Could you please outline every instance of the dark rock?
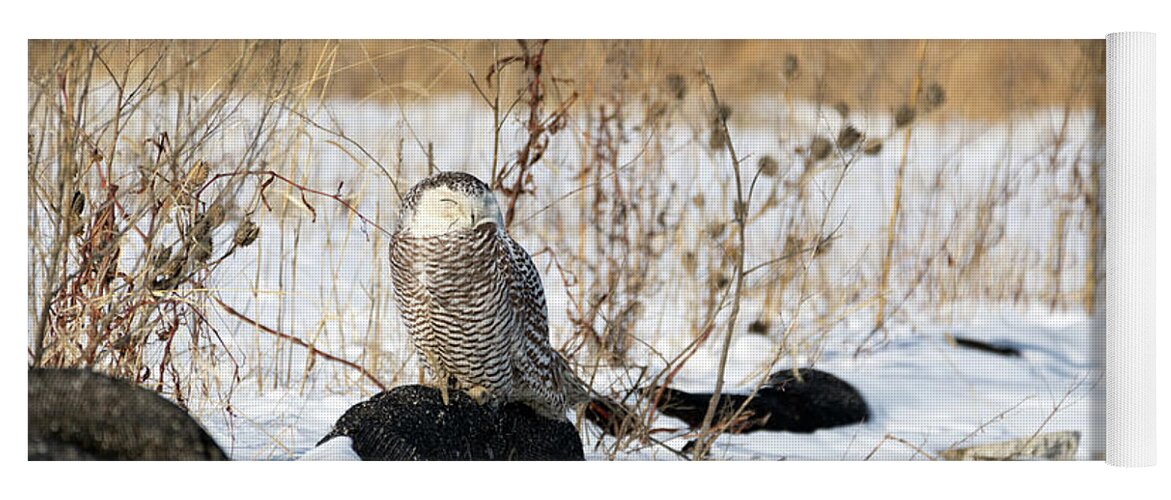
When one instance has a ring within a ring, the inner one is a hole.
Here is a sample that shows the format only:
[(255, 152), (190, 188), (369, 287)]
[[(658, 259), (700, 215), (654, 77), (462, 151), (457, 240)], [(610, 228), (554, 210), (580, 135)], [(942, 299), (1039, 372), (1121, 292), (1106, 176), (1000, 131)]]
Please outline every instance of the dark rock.
[(354, 452), (364, 460), (584, 460), (582, 442), (576, 428), (567, 421), (556, 421), (539, 416), (526, 405), (514, 403), (496, 407), (490, 404), (479, 405), (462, 391), (449, 390), (449, 404), (445, 406), (438, 389), (417, 385), (393, 388), (356, 405), (345, 412), (319, 444), (335, 437), (345, 436), (352, 439)]
[(1019, 357), (1022, 355), (1020, 350), (1014, 347), (995, 343), (991, 343), (957, 336), (953, 338), (957, 346), (982, 351), (988, 353), (1011, 357)]
[[(721, 420), (734, 414), (747, 402), (744, 412), (725, 432), (732, 433), (745, 433), (764, 430), (810, 433), (817, 430), (864, 422), (869, 418), (869, 409), (863, 398), (852, 386), (831, 374), (810, 368), (798, 369), (800, 379), (793, 376), (792, 370), (784, 370), (773, 374), (765, 385), (751, 399), (746, 395), (729, 394), (721, 395), (716, 411), (716, 419)], [(683, 420), (692, 429), (700, 428), (712, 394), (707, 392), (695, 394), (663, 387), (656, 406), (661, 413)], [(655, 394), (651, 392), (648, 397), (654, 398)]]
[(102, 457), (86, 449), (81, 445), (30, 434), (28, 441), (28, 461), (92, 461), (103, 460)]
[(226, 455), (204, 429), (182, 409), (154, 392), (130, 383), (85, 370), (69, 369), (29, 369), (28, 374), (28, 460), (227, 460)]
[[(661, 413), (683, 420), (692, 430), (701, 428), (712, 393), (692, 393), (670, 388), (654, 389), (662, 392), (657, 394), (653, 392), (647, 395), (653, 399), (657, 397), (656, 407)], [(767, 420), (767, 408), (760, 407), (754, 397), (736, 423), (727, 427), (724, 432), (735, 434), (744, 433), (760, 430)], [(713, 420), (713, 424), (724, 420), (736, 412), (748, 399), (746, 395), (722, 394)]]

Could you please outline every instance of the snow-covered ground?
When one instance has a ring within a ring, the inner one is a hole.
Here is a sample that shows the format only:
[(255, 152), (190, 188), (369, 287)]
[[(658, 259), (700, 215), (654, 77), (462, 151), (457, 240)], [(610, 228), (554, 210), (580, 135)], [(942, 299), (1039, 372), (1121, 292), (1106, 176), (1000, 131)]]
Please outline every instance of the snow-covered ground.
[[(1103, 450), (1102, 323), (1082, 312), (1075, 297), (1084, 277), (1086, 222), (1072, 215), (1056, 240), (1057, 209), (1069, 196), (1075, 172), (1093, 158), (1088, 113), (1074, 113), (1064, 145), (1051, 146), (1064, 118), (1060, 110), (1019, 117), (1008, 124), (979, 124), (940, 117), (916, 125), (907, 155), (906, 191), (891, 282), (891, 318), (885, 331), (872, 336), (877, 276), (904, 137), (886, 116), (856, 116), (849, 120), (868, 137), (886, 139), (879, 155), (858, 155), (845, 171), (837, 161), (815, 174), (801, 205), (786, 191), (804, 170), (796, 149), (816, 134), (835, 138), (843, 120), (832, 111), (761, 100), (744, 108), (731, 133), (737, 150), (753, 168), (764, 154), (779, 159), (780, 175), (758, 179), (747, 236), (746, 268), (781, 256), (793, 227), (821, 219), (824, 230), (840, 227), (834, 245), (774, 299), (765, 290), (775, 284), (764, 270), (748, 279), (727, 369), (728, 392), (748, 392), (770, 372), (796, 365), (824, 369), (856, 386), (872, 408), (870, 422), (806, 435), (764, 432), (719, 438), (712, 456), (730, 459), (919, 459), (947, 448), (1029, 436), (1039, 431), (1081, 431), (1080, 459), (1098, 458)], [(313, 198), (317, 221), (303, 207), (297, 193), (276, 185), (267, 194), (276, 211), (256, 210), (262, 233), (257, 243), (224, 262), (208, 284), (228, 304), (257, 320), (366, 367), (388, 386), (415, 382), (416, 364), (391, 299), (385, 236), (326, 198)], [(639, 290), (626, 369), (603, 365), (594, 386), (601, 391), (630, 386), (634, 365), (654, 373), (689, 346), (710, 302), (707, 276), (718, 271), (728, 232), (714, 233), (711, 226), (727, 222), (734, 193), (726, 152), (708, 149), (701, 111), (681, 109), (676, 122), (655, 135), (632, 132), (619, 146), (619, 169), (598, 176), (602, 189), (614, 189), (614, 178), (656, 207), (634, 228), (653, 232), (657, 218), (667, 221), (645, 240), (654, 250), (646, 284)], [(230, 362), (207, 368), (213, 392), (188, 401), (193, 413), (234, 459), (296, 459), (310, 451), (346, 409), (378, 391), (350, 368), (307, 356), (305, 350), (262, 333), (218, 311), (211, 316), (241, 368), (241, 383), (232, 386)], [(555, 137), (534, 173), (537, 193), (521, 200), (514, 234), (543, 270), (554, 346), (574, 346), (573, 309), (594, 292), (599, 254), (616, 251), (590, 229), (582, 200), (594, 187), (578, 177), (589, 122), (584, 120)], [(471, 98), (446, 98), (398, 110), (368, 103), (333, 101), (310, 107), (310, 116), (324, 127), (343, 132), (400, 179), (402, 191), (426, 174), (425, 144), (432, 143), (435, 165), (488, 177), (492, 153), (491, 114)], [(398, 199), (382, 169), (348, 142), (287, 115), (287, 125), (307, 132), (287, 135), (270, 146), (271, 167), (315, 189), (340, 193), (360, 211), (385, 227), (392, 227)], [(716, 375), (720, 336), (713, 336), (682, 369), (672, 384), (684, 390), (711, 391)], [(247, 140), (254, 103), (243, 107), (207, 159), (228, 169)], [(949, 335), (1013, 345), (1023, 356), (1004, 357), (952, 346)], [(582, 424), (588, 459), (609, 458), (591, 424)], [(669, 451), (647, 448), (619, 453), (619, 459), (676, 459)], [(507, 124), (501, 149), (509, 156), (523, 139), (518, 123)], [(128, 128), (128, 137), (150, 137), (167, 125), (144, 120)], [(246, 189), (234, 201), (237, 213), (257, 206)], [(764, 334), (748, 333), (749, 324), (764, 317), (773, 326)], [(678, 448), (688, 440), (682, 431), (659, 437)], [(981, 233), (978, 214), (992, 214), (991, 230)], [(682, 428), (681, 422), (661, 416), (655, 427)], [(972, 262), (971, 276), (947, 268)], [(714, 315), (718, 326), (727, 321), (727, 304)], [(1064, 258), (1055, 281), (1053, 254)], [(764, 206), (769, 193), (779, 193), (775, 207)], [(988, 245), (973, 258), (973, 241)], [(216, 238), (231, 239), (231, 223)], [(1047, 299), (1059, 290), (1056, 307)]]
[[(1098, 331), (1084, 316), (994, 310), (976, 306), (974, 319), (948, 327), (935, 325), (896, 334), (899, 340), (873, 353), (853, 358), (847, 328), (816, 366), (853, 384), (866, 398), (872, 410), (872, 420), (864, 424), (802, 434), (763, 431), (745, 435), (725, 435), (718, 440), (712, 456), (726, 459), (793, 460), (926, 459), (909, 446), (883, 437), (889, 435), (908, 441), (931, 454), (952, 447), (1032, 436), (1036, 431), (1080, 430), (1082, 438), (1078, 459), (1101, 459), (1104, 427), (1100, 365), (1091, 332)], [(309, 451), (347, 408), (365, 398), (356, 391), (339, 396), (326, 383), (317, 382), (300, 389), (245, 390), (233, 396), (234, 418), (215, 410), (197, 416), (235, 459), (294, 459)], [(728, 373), (731, 381), (743, 381), (771, 357), (775, 346), (761, 338), (743, 335), (734, 341)], [(943, 333), (1005, 343), (1023, 351), (1020, 358), (1006, 357), (950, 347)], [(685, 389), (710, 391), (715, 370), (714, 351), (707, 358), (691, 362), (675, 386)], [(599, 431), (587, 422), (583, 433), (588, 459), (607, 459), (605, 448), (594, 448)], [(686, 443), (684, 424), (669, 417), (660, 417), (655, 427), (680, 428), (666, 443), (678, 449)], [(673, 454), (655, 447), (618, 455), (624, 459), (677, 459)], [(314, 456), (334, 459), (350, 457), (342, 443), (329, 443), (328, 449), (314, 451)], [(734, 383), (734, 391), (747, 392), (752, 383)]]

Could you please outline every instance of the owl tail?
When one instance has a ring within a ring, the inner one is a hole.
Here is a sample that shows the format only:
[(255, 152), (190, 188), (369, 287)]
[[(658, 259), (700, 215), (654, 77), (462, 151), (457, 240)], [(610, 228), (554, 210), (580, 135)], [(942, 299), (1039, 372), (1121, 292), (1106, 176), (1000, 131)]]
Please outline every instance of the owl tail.
[(638, 419), (635, 412), (622, 403), (595, 391), (579, 378), (574, 372), (566, 360), (558, 356), (558, 370), (565, 398), (566, 406), (576, 408), (578, 413), (601, 428), (603, 432), (612, 436), (619, 437), (641, 428), (641, 423)]
[(576, 375), (572, 368), (562, 356), (557, 355), (555, 368), (560, 386), (561, 391), (565, 397), (565, 406), (572, 407), (590, 400), (593, 392), (589, 386)]

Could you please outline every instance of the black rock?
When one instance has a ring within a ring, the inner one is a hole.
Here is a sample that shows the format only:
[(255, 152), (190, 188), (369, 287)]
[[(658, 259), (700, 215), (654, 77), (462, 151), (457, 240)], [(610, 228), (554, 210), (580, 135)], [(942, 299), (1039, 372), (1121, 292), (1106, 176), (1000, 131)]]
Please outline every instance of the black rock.
[[(724, 432), (733, 433), (745, 433), (764, 430), (810, 433), (817, 430), (864, 422), (869, 418), (868, 406), (858, 391), (844, 381), (828, 373), (810, 368), (798, 369), (801, 378), (794, 377), (793, 370), (784, 370), (773, 374), (765, 385), (751, 399), (746, 395), (728, 394), (722, 395), (716, 409), (716, 422), (734, 414), (747, 402), (743, 414)], [(655, 403), (659, 412), (683, 420), (691, 429), (700, 429), (712, 393), (693, 393), (662, 387), (662, 394)], [(647, 396), (654, 399), (656, 389), (651, 389)]]
[(182, 409), (154, 392), (130, 383), (85, 370), (69, 369), (29, 369), (28, 374), (28, 460), (227, 460), (226, 455), (205, 430)]
[(998, 343), (992, 343), (963, 337), (955, 336), (954, 340), (957, 346), (1009, 357), (1022, 357), (1021, 350), (1011, 346)]
[(462, 391), (449, 390), (449, 405), (444, 405), (438, 389), (417, 385), (409, 385), (388, 390), (352, 407), (341, 416), (332, 429), (318, 444), (343, 435), (352, 439), (354, 452), (364, 460), (584, 460), (582, 443), (576, 428), (567, 421), (557, 421), (544, 418), (523, 404), (479, 405)]
[[(656, 403), (656, 409), (663, 414), (683, 420), (692, 429), (700, 429), (712, 395), (711, 393), (692, 393), (670, 388), (658, 388), (652, 390), (661, 392), (647, 393)], [(725, 432), (735, 434), (759, 431), (767, 421), (767, 409), (760, 406), (754, 397), (735, 424), (725, 428)], [(713, 424), (724, 420), (738, 410), (748, 399), (747, 395), (722, 394), (713, 419)]]

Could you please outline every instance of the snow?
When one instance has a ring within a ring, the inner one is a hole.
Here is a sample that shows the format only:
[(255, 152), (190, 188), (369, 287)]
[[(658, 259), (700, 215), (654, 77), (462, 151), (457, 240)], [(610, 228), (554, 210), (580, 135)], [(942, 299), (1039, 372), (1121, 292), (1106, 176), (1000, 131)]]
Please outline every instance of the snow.
[[(917, 126), (910, 150), (900, 252), (916, 257), (896, 261), (891, 288), (896, 298), (915, 291), (913, 300), (890, 302), (896, 307), (886, 331), (872, 336), (874, 296), (856, 293), (874, 285), (903, 135), (883, 115), (853, 117), (851, 121), (870, 137), (887, 138), (879, 156), (859, 156), (843, 176), (840, 193), (830, 197), (841, 168), (819, 173), (807, 209), (826, 214), (829, 228), (841, 223), (840, 239), (812, 269), (822, 274), (801, 309), (790, 292), (771, 310), (762, 293), (745, 294), (726, 371), (727, 391), (748, 392), (771, 372), (797, 365), (824, 369), (857, 387), (874, 414), (868, 423), (806, 434), (764, 432), (719, 438), (712, 453), (714, 458), (777, 460), (919, 460), (946, 448), (1029, 436), (1039, 431), (1080, 430), (1079, 459), (1099, 458), (1103, 448), (1102, 324), (1070, 303), (1055, 308), (1043, 300), (1051, 282), (1047, 259), (1054, 231), (1053, 201), (1068, 189), (1070, 173), (1046, 171), (1050, 156), (1082, 156), (1090, 139), (1089, 115), (1076, 114), (1066, 147), (1053, 152), (1050, 139), (1060, 123), (1060, 109), (1017, 118), (1010, 126), (962, 122), (944, 117)], [(268, 194), (277, 211), (256, 210), (261, 232), (258, 243), (223, 263), (210, 284), (224, 301), (258, 321), (313, 343), (322, 350), (363, 365), (389, 386), (415, 382), (416, 362), (394, 308), (387, 271), (387, 239), (326, 198), (313, 198), (318, 217), (314, 223), (295, 192), (275, 187)], [(347, 437), (314, 446), (346, 409), (379, 390), (348, 367), (309, 357), (303, 348), (276, 340), (222, 313), (211, 317), (243, 369), (240, 383), (232, 386), (229, 362), (208, 368), (216, 390), (188, 401), (192, 412), (235, 460), (354, 459)], [(654, 282), (644, 290), (629, 361), (654, 373), (689, 346), (705, 307), (704, 277), (718, 264), (719, 247), (700, 236), (711, 223), (727, 219), (731, 174), (725, 153), (710, 150), (687, 111), (662, 137), (663, 171), (636, 162), (618, 176), (628, 184), (675, 193), (662, 208), (679, 223), (658, 242), (665, 251), (651, 266)], [(403, 136), (402, 191), (425, 175), (426, 158), (411, 136), (433, 144), (436, 165), (487, 177), (491, 160), (490, 114), (469, 97), (436, 99), (402, 110), (412, 129), (405, 128), (398, 110), (369, 103), (326, 101), (310, 115), (327, 127), (342, 130), (394, 173)], [(578, 205), (579, 128), (555, 137), (534, 174), (539, 193), (521, 203), (515, 236), (534, 256), (544, 278), (555, 347), (574, 341), (569, 313), (581, 291), (565, 284), (545, 247), (552, 248), (564, 265), (579, 247), (591, 258), (599, 240), (556, 232), (583, 225)], [(380, 169), (360, 153), (341, 151), (332, 135), (312, 128), (272, 147), (271, 155), (285, 154), (278, 169), (316, 189), (341, 192), (357, 209), (384, 227), (392, 227), (398, 199)], [(1001, 290), (937, 299), (946, 282), (923, 285), (922, 293), (910, 284), (926, 255), (945, 244), (956, 245), (956, 260), (966, 259), (963, 230), (991, 185), (1016, 192), (993, 207), (1004, 225), (1001, 239), (990, 250), (972, 283), (997, 284), (998, 271), (1018, 277), (1023, 300)], [(815, 134), (833, 137), (841, 119), (803, 106), (761, 101), (747, 108), (751, 119), (732, 128), (733, 141), (750, 166), (766, 153), (795, 168), (779, 179), (761, 179), (759, 199), (801, 170), (792, 148)], [(796, 214), (784, 202), (749, 225), (747, 267), (778, 257)], [(719, 309), (714, 333), (671, 384), (684, 390), (711, 391), (729, 307)], [(1085, 222), (1070, 224), (1061, 289), (1070, 293), (1082, 286)], [(999, 356), (949, 345), (948, 335), (1002, 343), (1022, 350), (1020, 358)], [(629, 387), (634, 370), (603, 365), (594, 388)], [(596, 428), (584, 423), (583, 438), (588, 459), (610, 458)], [(682, 429), (658, 437), (678, 449), (688, 440), (679, 421), (660, 416), (654, 427)], [(216, 145), (214, 162), (230, 169), (244, 140)], [(617, 459), (678, 459), (666, 450), (650, 447), (618, 453)], [(644, 139), (636, 135), (620, 146), (619, 165), (636, 159)], [(746, 333), (752, 320), (772, 313), (778, 318), (768, 335)], [(143, 120), (128, 127), (127, 137), (148, 137), (164, 125)], [(511, 152), (522, 139), (520, 124), (509, 122), (501, 150)], [(256, 103), (246, 104), (232, 129), (244, 136)], [(688, 249), (699, 255), (698, 271), (688, 276), (679, 261)], [(578, 266), (575, 277), (584, 284), (592, 277)], [(700, 208), (689, 202), (700, 193), (709, 201)], [(231, 239), (231, 229), (221, 229), (216, 240)], [(763, 283), (763, 273), (748, 280), (749, 287)], [(234, 203), (255, 207), (247, 194)], [(286, 117), (290, 128), (302, 125), (296, 117)], [(126, 247), (122, 259), (132, 259), (136, 252)]]
[(333, 438), (312, 449), (300, 456), (299, 460), (310, 461), (352, 461), (361, 459), (353, 449), (353, 441), (348, 437), (343, 436)]

